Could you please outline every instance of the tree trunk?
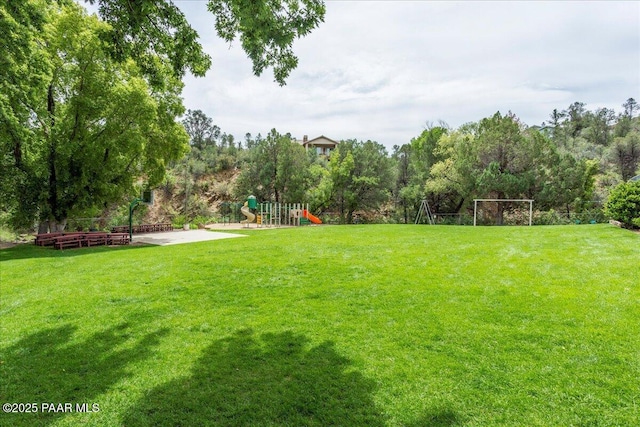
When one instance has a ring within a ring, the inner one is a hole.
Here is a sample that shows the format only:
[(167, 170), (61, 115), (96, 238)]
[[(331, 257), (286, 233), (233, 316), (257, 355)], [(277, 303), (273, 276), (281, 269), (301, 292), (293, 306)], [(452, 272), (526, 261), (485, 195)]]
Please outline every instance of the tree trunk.
[(65, 230), (67, 223), (67, 219), (64, 219), (59, 221), (54, 219), (50, 219), (49, 222), (49, 227), (52, 233), (53, 232), (61, 232)]
[(50, 123), (49, 138), (49, 151), (47, 168), (49, 173), (48, 180), (47, 206), (49, 219), (46, 221), (49, 232), (55, 232), (59, 231), (56, 219), (55, 218), (59, 213), (57, 186), (56, 164), (57, 160), (56, 143), (54, 137), (52, 136), (55, 125), (55, 101), (53, 88), (53, 84), (50, 84), (48, 90), (47, 111), (48, 109)]
[[(495, 217), (496, 225), (500, 226), (504, 224), (504, 207), (503, 202), (499, 201), (497, 203), (496, 215)], [(498, 192), (496, 199), (503, 199), (505, 198), (505, 194), (501, 192)]]
[(66, 218), (59, 221), (54, 218), (50, 218), (50, 219), (40, 222), (38, 226), (38, 233), (41, 234), (46, 233), (61, 232), (65, 230), (68, 221)]
[(407, 203), (405, 202), (403, 202), (404, 216), (404, 223), (407, 224), (408, 222), (408, 212)]
[(502, 203), (503, 202), (497, 202), (497, 206), (496, 215), (495, 220), (496, 218), (496, 225), (500, 226), (503, 225), (504, 221), (504, 207)]
[(188, 167), (187, 166), (185, 170), (184, 181), (184, 198), (183, 211), (185, 218), (185, 220), (188, 220), (189, 214), (189, 199), (191, 187), (191, 177), (189, 173)]

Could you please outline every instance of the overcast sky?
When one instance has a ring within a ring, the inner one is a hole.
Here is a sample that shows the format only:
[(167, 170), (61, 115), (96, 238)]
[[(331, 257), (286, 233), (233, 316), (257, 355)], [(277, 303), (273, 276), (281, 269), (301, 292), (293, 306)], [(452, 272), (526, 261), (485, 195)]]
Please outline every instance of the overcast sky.
[(623, 103), (631, 96), (640, 102), (640, 2), (551, 1), (506, 2), (356, 1), (327, 1), (325, 22), (308, 36), (295, 42), (294, 49), (300, 62), (283, 88), (274, 82), (271, 69), (259, 77), (253, 77), (251, 64), (237, 42), (230, 45), (215, 36), (213, 16), (206, 10), (206, 1), (177, 0), (177, 4), (200, 35), (205, 51), (213, 57), (213, 67), (204, 78), (186, 77), (184, 99), (186, 108), (203, 110), (224, 131), (242, 140), (247, 132), (266, 135), (272, 127), (301, 139), (304, 134), (312, 138), (322, 135), (338, 140), (352, 138), (377, 141), (389, 148), (406, 143), (421, 133), (427, 123), (446, 122), (452, 127), (510, 110), (528, 125), (542, 124), (554, 108), (561, 110), (577, 101), (584, 102), (589, 110), (605, 107), (621, 112)]

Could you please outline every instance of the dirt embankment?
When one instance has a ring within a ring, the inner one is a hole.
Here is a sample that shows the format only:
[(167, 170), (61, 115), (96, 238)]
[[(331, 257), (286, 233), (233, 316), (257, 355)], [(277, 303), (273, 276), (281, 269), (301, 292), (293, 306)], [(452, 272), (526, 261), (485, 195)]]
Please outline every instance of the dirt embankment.
[(154, 204), (147, 207), (147, 212), (144, 221), (151, 223), (169, 221), (174, 216), (184, 214), (185, 200), (188, 196), (188, 206), (189, 216), (194, 217), (200, 215), (207, 216), (203, 212), (217, 213), (221, 202), (226, 201), (232, 201), (235, 184), (240, 172), (238, 169), (224, 171), (211, 175), (205, 175), (186, 185), (184, 180), (180, 177), (176, 177), (175, 182), (162, 186), (154, 191)]

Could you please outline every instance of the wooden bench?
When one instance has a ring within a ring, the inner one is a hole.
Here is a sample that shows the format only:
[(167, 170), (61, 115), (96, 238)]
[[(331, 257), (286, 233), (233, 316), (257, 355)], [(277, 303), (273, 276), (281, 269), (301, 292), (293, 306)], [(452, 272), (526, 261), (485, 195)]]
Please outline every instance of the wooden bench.
[(61, 232), (55, 232), (53, 233), (46, 233), (38, 234), (36, 235), (35, 244), (39, 246), (48, 246), (53, 245), (54, 241), (55, 238), (63, 235), (63, 233)]
[(56, 233), (45, 233), (36, 235), (35, 244), (41, 246), (52, 246), (56, 249), (72, 248), (85, 246), (88, 247), (102, 245), (121, 245), (130, 243), (130, 238), (128, 232), (115, 233), (99, 232), (58, 232)]
[(129, 244), (130, 240), (129, 234), (127, 233), (110, 233), (107, 240), (108, 244), (113, 245)]
[(54, 242), (53, 244), (54, 248), (62, 250), (64, 248), (72, 247), (76, 247), (80, 248), (83, 244), (83, 234), (68, 234), (60, 236), (54, 238)]
[(83, 241), (84, 245), (88, 247), (92, 246), (101, 245), (106, 245), (108, 240), (108, 233), (102, 232), (91, 232), (83, 234)]

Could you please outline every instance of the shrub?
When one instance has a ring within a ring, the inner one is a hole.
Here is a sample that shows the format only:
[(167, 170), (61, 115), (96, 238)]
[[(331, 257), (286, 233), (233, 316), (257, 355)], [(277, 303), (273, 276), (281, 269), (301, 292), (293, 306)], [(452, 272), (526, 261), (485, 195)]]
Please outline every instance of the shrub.
[(533, 219), (533, 223), (536, 225), (565, 225), (571, 223), (566, 214), (563, 214), (552, 209), (551, 210), (542, 212), (538, 211), (534, 212)]
[(186, 216), (181, 214), (179, 215), (175, 215), (172, 220), (172, 224), (173, 228), (183, 228), (183, 226), (187, 221)]
[(198, 215), (191, 221), (192, 225), (195, 225), (197, 229), (201, 224), (204, 225), (217, 222), (215, 218), (216, 217), (214, 217), (210, 215)]
[(608, 200), (605, 206), (605, 211), (607, 216), (622, 223), (629, 228), (640, 227), (640, 181), (632, 182), (621, 183), (613, 189), (609, 195)]

